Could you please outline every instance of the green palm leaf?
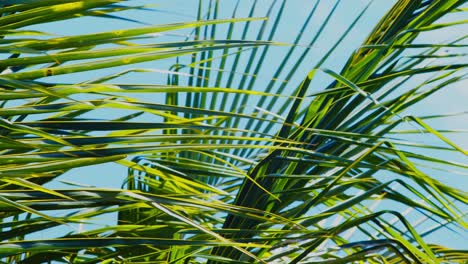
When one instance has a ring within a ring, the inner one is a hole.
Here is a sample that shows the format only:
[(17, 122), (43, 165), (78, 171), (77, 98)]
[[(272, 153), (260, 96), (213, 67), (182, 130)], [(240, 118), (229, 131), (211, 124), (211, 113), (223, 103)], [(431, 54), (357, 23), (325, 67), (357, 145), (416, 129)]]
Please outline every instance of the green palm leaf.
[[(468, 256), (462, 247), (453, 249), (430, 237), (436, 234), (461, 235), (460, 244), (466, 241), (466, 191), (445, 181), (440, 175), (463, 178), (467, 174), (466, 149), (449, 134), (461, 131), (456, 128), (438, 128), (435, 121), (459, 115), (436, 111), (423, 115), (413, 114), (412, 109), (466, 79), (466, 37), (461, 33), (443, 42), (420, 41), (441, 32), (455, 32), (452, 28), (464, 26), (464, 0), (397, 0), (359, 45), (352, 39), (363, 34), (360, 27), (374, 16), (375, 2), (348, 10), (346, 1), (313, 1), (296, 14), (295, 3), (283, 0), (226, 2), (215, 0), (199, 0), (195, 21), (112, 29), (103, 32), (57, 36), (48, 30), (50, 25), (91, 20), (146, 24), (144, 14), (159, 14), (143, 3), (119, 0), (85, 1), (42, 0), (44, 1), (2, 1), (0, 24), (0, 101), (0, 202), (1, 228), (0, 257), (4, 263), (286, 263), (464, 263)], [(121, 188), (99, 188), (78, 178), (72, 182), (63, 180), (60, 188), (53, 187), (71, 171), (85, 176), (87, 166), (94, 166), (100, 174), (108, 173), (99, 167), (110, 163), (129, 173)], [(354, 11), (343, 31), (330, 34), (343, 11)], [(131, 12), (142, 14), (142, 19), (134, 19)], [(296, 29), (293, 25), (299, 19), (304, 19)], [(145, 76), (142, 82), (131, 76)]]

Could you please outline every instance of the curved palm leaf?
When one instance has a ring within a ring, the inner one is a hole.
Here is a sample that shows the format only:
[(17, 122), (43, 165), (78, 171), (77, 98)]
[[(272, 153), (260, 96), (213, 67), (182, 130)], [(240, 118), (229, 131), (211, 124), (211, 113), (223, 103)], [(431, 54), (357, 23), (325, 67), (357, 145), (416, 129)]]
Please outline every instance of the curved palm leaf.
[[(275, 0), (265, 7), (258, 2), (237, 2), (229, 18), (221, 19), (224, 4), (219, 1), (199, 1), (197, 21), (115, 30), (106, 32), (56, 37), (28, 26), (86, 16), (135, 21), (115, 12), (146, 8), (115, 0), (91, 1), (4, 1), (0, 21), (0, 50), (4, 55), (0, 61), (1, 116), (0, 199), (2, 226), (0, 257), (7, 263), (75, 262), (92, 263), (134, 262), (141, 263), (355, 263), (424, 263), (463, 262), (467, 257), (466, 251), (434, 244), (425, 237), (438, 232), (463, 233), (466, 229), (467, 192), (443, 183), (436, 174), (437, 169), (445, 174), (466, 175), (467, 164), (446, 158), (468, 153), (443, 132), (432, 127), (428, 119), (444, 115), (421, 117), (408, 114), (408, 109), (437, 92), (465, 79), (467, 65), (462, 61), (465, 36), (456, 36), (445, 43), (419, 43), (418, 37), (465, 23), (461, 20), (439, 21), (455, 12), (462, 12), (464, 1), (398, 0), (341, 67), (330, 64), (367, 16), (374, 5), (364, 6), (335, 41), (319, 56), (313, 53), (345, 3), (335, 1), (324, 18), (318, 17), (330, 2), (313, 1), (294, 41), (277, 38), (292, 2)], [(48, 188), (44, 185), (71, 169), (105, 163), (116, 163), (127, 167), (129, 173), (123, 189), (76, 186), (69, 188)], [(168, 74), (167, 84), (121, 83), (117, 82), (134, 72), (142, 74)], [(185, 41), (160, 41), (155, 34), (187, 29), (194, 30)], [(169, 70), (151, 69), (140, 63), (158, 61), (166, 62), (172, 58), (177, 61)], [(37, 231), (58, 230), (59, 235), (37, 240)], [(433, 135), (435, 140), (422, 143), (406, 134)], [(99, 218), (112, 219), (117, 216), (118, 222), (96, 227)], [(117, 73), (102, 70), (136, 63), (135, 68), (116, 69)], [(316, 19), (321, 19), (312, 36), (305, 34)], [(64, 76), (74, 76), (82, 77), (77, 83), (69, 82)], [(248, 18), (240, 18), (242, 10), (249, 10)], [(449, 55), (440, 54), (440, 49), (449, 49)], [(100, 76), (90, 78), (87, 72), (95, 72)], [(97, 118), (106, 110), (105, 118)]]

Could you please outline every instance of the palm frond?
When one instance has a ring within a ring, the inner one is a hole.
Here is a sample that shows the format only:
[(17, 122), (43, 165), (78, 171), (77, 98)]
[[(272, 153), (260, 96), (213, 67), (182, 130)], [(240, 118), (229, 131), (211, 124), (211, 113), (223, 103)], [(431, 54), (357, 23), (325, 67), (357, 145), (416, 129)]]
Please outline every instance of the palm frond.
[[(438, 32), (453, 32), (452, 27), (464, 26), (464, 20), (452, 14), (463, 12), (465, 0), (397, 0), (359, 45), (352, 42), (375, 9), (375, 3), (356, 5), (342, 32), (330, 34), (334, 22), (349, 6), (345, 1), (313, 1), (300, 14), (303, 19), (297, 29), (288, 23), (295, 4), (286, 0), (226, 2), (215, 0), (199, 1), (196, 21), (171, 23), (64, 36), (57, 36), (45, 30), (49, 24), (91, 19), (146, 24), (145, 20), (125, 16), (126, 11), (152, 12), (145, 4), (114, 0), (90, 1), (17, 1), (2, 2), (0, 22), (0, 70), (0, 119), (0, 199), (1, 227), (0, 257), (4, 263), (36, 263), (49, 262), (76, 263), (267, 263), (463, 263), (468, 255), (463, 248), (452, 249), (427, 237), (442, 232), (461, 235), (460, 241), (466, 241), (466, 190), (446, 183), (445, 177), (464, 177), (467, 169), (465, 148), (448, 134), (459, 130), (439, 128), (433, 119), (451, 118), (451, 114), (432, 112), (428, 115), (410, 114), (415, 106), (466, 80), (465, 37), (461, 33), (443, 42), (419, 41)], [(51, 188), (48, 184), (59, 181), (61, 176), (73, 169), (110, 163), (119, 165), (129, 173), (121, 188), (100, 188), (64, 181), (68, 188)], [(141, 76), (167, 76), (167, 81), (143, 83), (130, 78), (137, 74)], [(168, 32), (182, 32), (174, 41)]]

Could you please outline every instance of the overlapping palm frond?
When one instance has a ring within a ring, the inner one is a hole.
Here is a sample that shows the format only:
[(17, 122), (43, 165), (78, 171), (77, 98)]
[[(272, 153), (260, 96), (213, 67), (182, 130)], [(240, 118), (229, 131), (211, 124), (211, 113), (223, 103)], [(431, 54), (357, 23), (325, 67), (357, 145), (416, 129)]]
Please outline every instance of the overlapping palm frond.
[[(465, 177), (467, 151), (430, 123), (430, 119), (445, 117), (408, 115), (408, 110), (439, 92), (465, 80), (466, 68), (464, 61), (465, 36), (460, 35), (441, 43), (417, 42), (421, 36), (450, 29), (464, 23), (456, 14), (464, 11), (464, 1), (398, 0), (355, 50), (350, 45), (350, 54), (341, 51), (366, 19), (374, 3), (362, 7), (339, 37), (327, 45), (325, 51), (315, 51), (346, 2), (307, 1), (308, 13), (299, 27), (293, 40), (277, 37), (293, 3), (289, 1), (239, 1), (227, 17), (223, 1), (199, 1), (197, 21), (183, 22), (58, 37), (30, 27), (47, 22), (63, 23), (97, 15), (98, 19), (138, 22), (117, 12), (147, 8), (136, 1), (73, 1), (47, 0), (43, 1), (4, 1), (0, 21), (2, 59), (0, 63), (1, 135), (0, 180), (1, 232), (0, 255), (5, 263), (40, 263), (50, 261), (69, 263), (450, 263), (466, 261), (468, 254), (464, 248), (451, 249), (427, 239), (430, 235), (444, 232), (463, 235), (466, 229), (466, 191), (444, 183), (439, 175)], [(72, 169), (115, 162), (130, 171), (122, 189), (76, 186), (58, 189), (43, 185)], [(118, 82), (133, 73), (145, 75), (168, 74), (167, 83)], [(167, 41), (155, 35), (175, 30), (182, 31), (188, 38), (181, 41)], [(176, 61), (170, 69), (153, 68), (144, 63), (165, 63)], [(348, 57), (336, 68), (330, 61), (337, 60), (337, 54)], [(95, 226), (104, 217), (106, 225)], [(451, 161), (461, 154), (463, 161)], [(74, 83), (67, 77), (80, 79)]]

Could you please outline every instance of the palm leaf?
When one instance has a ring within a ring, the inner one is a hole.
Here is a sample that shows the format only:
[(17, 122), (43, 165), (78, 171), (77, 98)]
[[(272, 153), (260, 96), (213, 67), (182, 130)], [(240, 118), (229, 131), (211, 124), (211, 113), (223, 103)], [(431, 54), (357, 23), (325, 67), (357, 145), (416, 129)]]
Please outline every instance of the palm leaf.
[[(48, 23), (66, 23), (70, 19), (85, 20), (96, 16), (99, 20), (146, 24), (144, 20), (125, 16), (125, 11), (153, 12), (144, 5), (115, 0), (89, 1), (13, 1), (2, 2), (0, 22), (1, 39), (0, 114), (0, 187), (1, 227), (0, 258), (7, 263), (75, 262), (80, 263), (302, 263), (464, 263), (467, 250), (436, 245), (428, 236), (445, 232), (461, 235), (460, 241), (465, 241), (467, 192), (444, 182), (438, 175), (465, 176), (468, 166), (459, 156), (466, 158), (466, 150), (447, 134), (457, 129), (437, 129), (431, 119), (451, 118), (450, 114), (435, 112), (425, 116), (409, 113), (413, 107), (428, 100), (434, 94), (466, 80), (465, 36), (459, 35), (440, 43), (420, 42), (419, 37), (451, 30), (466, 23), (452, 14), (463, 12), (465, 0), (397, 0), (359, 45), (353, 47), (352, 39), (374, 8), (373, 3), (360, 7), (336, 40), (328, 40), (334, 21), (346, 7), (345, 1), (312, 1), (299, 27), (286, 26), (293, 39), (283, 39), (281, 31), (295, 6), (290, 1), (238, 1), (227, 14), (230, 3), (214, 0), (198, 1), (196, 21), (170, 23), (68, 36), (57, 36), (46, 31)], [(67, 172), (89, 166), (116, 163), (129, 174), (121, 188), (100, 188), (67, 182), (69, 188), (50, 188)], [(166, 82), (142, 83), (131, 78), (132, 74), (168, 76)], [(176, 41), (163, 35), (174, 31), (188, 37)], [(39, 241), (38, 232), (52, 231)], [(326, 48), (316, 52), (321, 42), (327, 43)], [(336, 67), (338, 57), (344, 64)]]

